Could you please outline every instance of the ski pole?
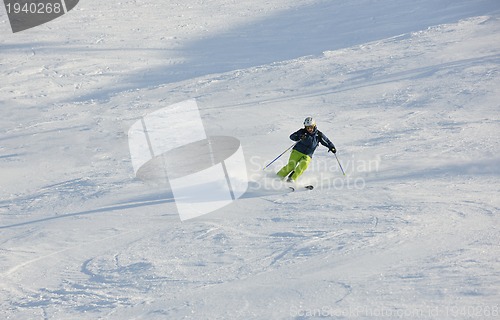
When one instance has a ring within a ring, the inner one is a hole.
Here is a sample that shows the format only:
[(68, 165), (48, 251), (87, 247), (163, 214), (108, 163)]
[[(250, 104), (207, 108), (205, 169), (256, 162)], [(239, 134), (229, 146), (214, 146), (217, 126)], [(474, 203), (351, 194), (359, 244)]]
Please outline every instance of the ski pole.
[(337, 156), (335, 152), (334, 154), (336, 158), (340, 168), (344, 176), (345, 176), (345, 173)]
[(284, 151), (277, 157), (264, 167), (263, 170), (264, 170), (268, 167), (278, 159), (285, 153), (296, 145), (299, 142), (296, 142)]

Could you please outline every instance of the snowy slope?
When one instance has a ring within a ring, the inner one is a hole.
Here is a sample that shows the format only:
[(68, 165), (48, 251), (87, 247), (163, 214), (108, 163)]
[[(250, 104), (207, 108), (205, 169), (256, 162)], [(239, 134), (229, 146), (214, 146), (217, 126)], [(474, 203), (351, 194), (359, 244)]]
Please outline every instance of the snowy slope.
[[(496, 1), (365, 0), (347, 1), (193, 1), (160, 4), (152, 1), (124, 1), (117, 3), (86, 0), (65, 16), (37, 28), (12, 35), (4, 9), (0, 9), (0, 70), (3, 78), (0, 93), (0, 315), (6, 319), (305, 319), (328, 318), (351, 319), (497, 319), (500, 297), (499, 199), (500, 4)], [(171, 104), (195, 97), (208, 135), (231, 135), (241, 140), (252, 188), (240, 199), (225, 208), (193, 220), (180, 222), (171, 190), (135, 180), (128, 148), (127, 130), (140, 117)], [(272, 177), (289, 154), (263, 172), (262, 167), (292, 144), (288, 137), (309, 114), (316, 118), (320, 129), (334, 142), (347, 176), (342, 176), (335, 158), (320, 146), (302, 181), (316, 184), (312, 192), (288, 193), (272, 189)]]

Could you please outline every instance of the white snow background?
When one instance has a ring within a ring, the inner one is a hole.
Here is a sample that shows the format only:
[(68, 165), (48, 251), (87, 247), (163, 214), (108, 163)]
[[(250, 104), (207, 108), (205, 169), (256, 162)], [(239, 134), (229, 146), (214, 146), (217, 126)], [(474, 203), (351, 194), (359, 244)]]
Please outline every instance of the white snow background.
[[(500, 89), (500, 0), (256, 0), (112, 1), (82, 0), (71, 12), (44, 25), (13, 35), (3, 5), (0, 9), (0, 314), (4, 319), (454, 319), (499, 319), (500, 285), (499, 175)], [(181, 222), (170, 190), (135, 179), (128, 148), (128, 128), (142, 116), (186, 99), (196, 99), (208, 135), (229, 135), (241, 140), (252, 188), (239, 200), (203, 217)], [(319, 127), (335, 144), (347, 176), (342, 175), (334, 156), (320, 145), (302, 182), (315, 182), (316, 190), (292, 193), (267, 187), (289, 153), (263, 172), (262, 167), (291, 145), (288, 135), (301, 127), (304, 117), (315, 116)]]

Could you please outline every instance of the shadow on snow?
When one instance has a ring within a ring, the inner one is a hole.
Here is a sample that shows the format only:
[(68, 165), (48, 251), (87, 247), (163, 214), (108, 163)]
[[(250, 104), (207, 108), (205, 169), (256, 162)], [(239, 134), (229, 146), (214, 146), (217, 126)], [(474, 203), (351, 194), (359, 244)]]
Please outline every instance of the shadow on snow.
[(161, 66), (151, 69), (145, 69), (134, 72), (124, 79), (123, 85), (98, 92), (91, 93), (78, 99), (80, 101), (94, 99), (107, 100), (112, 95), (124, 91), (152, 87), (181, 81), (215, 73), (221, 73), (273, 63), (345, 48), (369, 42), (397, 36), (407, 33), (423, 30), (431, 26), (455, 22), (461, 19), (500, 11), (500, 3), (496, 0), (464, 1), (450, 1), (446, 6), (439, 2), (427, 0), (416, 1), (414, 6), (409, 7), (404, 3), (396, 0), (383, 3), (365, 0), (340, 3), (336, 1), (326, 1), (315, 4), (291, 9), (210, 37), (199, 39), (189, 42), (178, 52), (187, 61), (181, 64)]

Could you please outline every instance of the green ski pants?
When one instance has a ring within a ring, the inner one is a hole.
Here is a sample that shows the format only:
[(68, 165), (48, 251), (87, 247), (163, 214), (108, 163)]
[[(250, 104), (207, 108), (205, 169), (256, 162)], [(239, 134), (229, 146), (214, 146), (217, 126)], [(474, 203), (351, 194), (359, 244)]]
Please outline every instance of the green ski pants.
[(293, 149), (290, 156), (288, 163), (282, 168), (277, 173), (278, 176), (284, 178), (288, 175), (293, 171), (295, 172), (292, 174), (291, 179), (295, 181), (307, 168), (311, 160), (311, 157), (307, 155)]

